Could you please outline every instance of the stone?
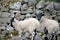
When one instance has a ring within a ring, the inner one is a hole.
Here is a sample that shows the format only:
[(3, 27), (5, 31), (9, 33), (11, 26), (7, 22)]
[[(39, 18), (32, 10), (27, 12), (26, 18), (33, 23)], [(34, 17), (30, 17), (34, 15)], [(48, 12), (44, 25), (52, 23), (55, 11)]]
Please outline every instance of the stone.
[(25, 19), (25, 15), (21, 15), (20, 18), (20, 19), (24, 20), (22, 19)]
[(6, 12), (2, 12), (1, 15), (1, 17), (9, 17), (10, 15), (10, 13)]
[(60, 23), (60, 16), (56, 16), (55, 19), (56, 20)]
[(45, 5), (45, 1), (43, 0), (41, 0), (36, 6), (37, 9), (43, 8)]
[(22, 11), (22, 15), (24, 15), (25, 13), (25, 15), (29, 12), (25, 11)]
[(37, 34), (35, 38), (35, 40), (43, 40), (41, 36), (39, 35), (41, 34)]
[(14, 9), (18, 10), (17, 9), (19, 10), (21, 7), (21, 2), (17, 2), (13, 4), (9, 4), (9, 8)]
[(9, 23), (11, 19), (12, 18), (6, 17), (8, 18), (3, 17), (5, 18), (0, 18), (0, 23)]
[(60, 3), (58, 3), (54, 2), (54, 10), (58, 10), (56, 11), (60, 10)]
[(30, 8), (28, 8), (27, 11), (28, 13), (32, 13), (34, 11)]
[(28, 5), (27, 4), (23, 4), (21, 7), (21, 11), (23, 11), (27, 9), (28, 9)]
[(36, 4), (36, 0), (28, 0), (28, 5), (30, 6), (34, 6)]
[(3, 26), (1, 26), (0, 29), (5, 29), (5, 27)]
[(56, 12), (56, 15), (59, 16), (60, 14), (60, 10)]
[(33, 17), (32, 16), (32, 15), (28, 13), (27, 15), (26, 13), (26, 19), (29, 18)]
[(19, 0), (21, 2), (24, 0)]
[(1, 11), (4, 12), (4, 11), (8, 12), (9, 8), (1, 7)]
[(9, 25), (7, 25), (6, 29), (10, 32), (11, 32), (15, 29)]
[(0, 3), (0, 8), (2, 8), (2, 5)]
[(24, 2), (28, 2), (28, 0), (23, 0)]
[(45, 11), (47, 9), (49, 11), (53, 11), (54, 9), (54, 4), (53, 6), (54, 2), (51, 2), (45, 7)]

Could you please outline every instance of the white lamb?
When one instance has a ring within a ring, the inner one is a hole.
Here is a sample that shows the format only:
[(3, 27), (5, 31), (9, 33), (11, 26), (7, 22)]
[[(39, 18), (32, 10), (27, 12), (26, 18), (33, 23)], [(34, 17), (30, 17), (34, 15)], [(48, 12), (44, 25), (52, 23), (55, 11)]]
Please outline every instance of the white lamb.
[(15, 23), (14, 21), (13, 24), (16, 30), (17, 29), (19, 32), (20, 35), (22, 31), (26, 31), (24, 32), (29, 31), (31, 35), (33, 33), (35, 29), (40, 27), (40, 24), (38, 20), (34, 18), (28, 18), (30, 19), (26, 19), (23, 21), (19, 21), (15, 19), (14, 18)]
[(47, 28), (49, 33), (51, 33), (59, 30), (59, 25), (57, 21), (50, 19), (49, 20), (46, 16), (45, 17), (43, 13), (39, 13), (37, 16), (38, 20), (39, 20), (41, 25), (40, 26), (41, 29), (43, 30), (45, 26)]

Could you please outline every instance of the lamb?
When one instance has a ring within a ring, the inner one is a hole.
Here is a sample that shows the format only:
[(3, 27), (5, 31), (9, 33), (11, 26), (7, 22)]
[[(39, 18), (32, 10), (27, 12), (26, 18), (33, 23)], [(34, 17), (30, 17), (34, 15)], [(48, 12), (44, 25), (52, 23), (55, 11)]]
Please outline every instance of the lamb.
[(40, 24), (38, 20), (34, 18), (30, 18), (28, 19), (24, 19), (26, 20), (19, 21), (15, 19), (14, 18), (15, 23), (14, 21), (13, 24), (16, 30), (17, 29), (19, 32), (19, 34), (21, 34), (23, 30), (24, 32), (28, 31), (31, 35), (34, 31), (34, 30), (40, 27)]
[(41, 26), (40, 24), (41, 29), (44, 29), (45, 26), (47, 28), (49, 33), (51, 33), (59, 30), (59, 25), (57, 21), (50, 19), (49, 19), (45, 16), (43, 16), (45, 15), (41, 13), (37, 15), (38, 21), (39, 19)]

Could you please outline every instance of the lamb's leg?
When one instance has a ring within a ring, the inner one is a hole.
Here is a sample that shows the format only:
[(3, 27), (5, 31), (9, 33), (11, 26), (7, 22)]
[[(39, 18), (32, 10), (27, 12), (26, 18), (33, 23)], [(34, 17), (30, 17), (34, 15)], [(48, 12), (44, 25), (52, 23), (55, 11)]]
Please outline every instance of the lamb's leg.
[(34, 35), (35, 33), (33, 31), (31, 40), (34, 40)]
[(19, 30), (19, 36), (21, 39), (22, 35), (22, 30)]

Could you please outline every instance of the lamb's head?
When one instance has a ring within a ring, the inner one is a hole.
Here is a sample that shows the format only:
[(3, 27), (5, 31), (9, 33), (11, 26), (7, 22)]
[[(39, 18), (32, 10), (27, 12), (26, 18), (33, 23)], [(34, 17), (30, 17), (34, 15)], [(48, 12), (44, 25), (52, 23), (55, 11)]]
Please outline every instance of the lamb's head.
[(19, 21), (15, 19), (14, 18), (14, 22), (12, 23), (14, 27), (17, 27), (17, 25)]
[(37, 18), (40, 22), (40, 20), (42, 17), (43, 16), (46, 14), (40, 13), (38, 15), (37, 13)]

